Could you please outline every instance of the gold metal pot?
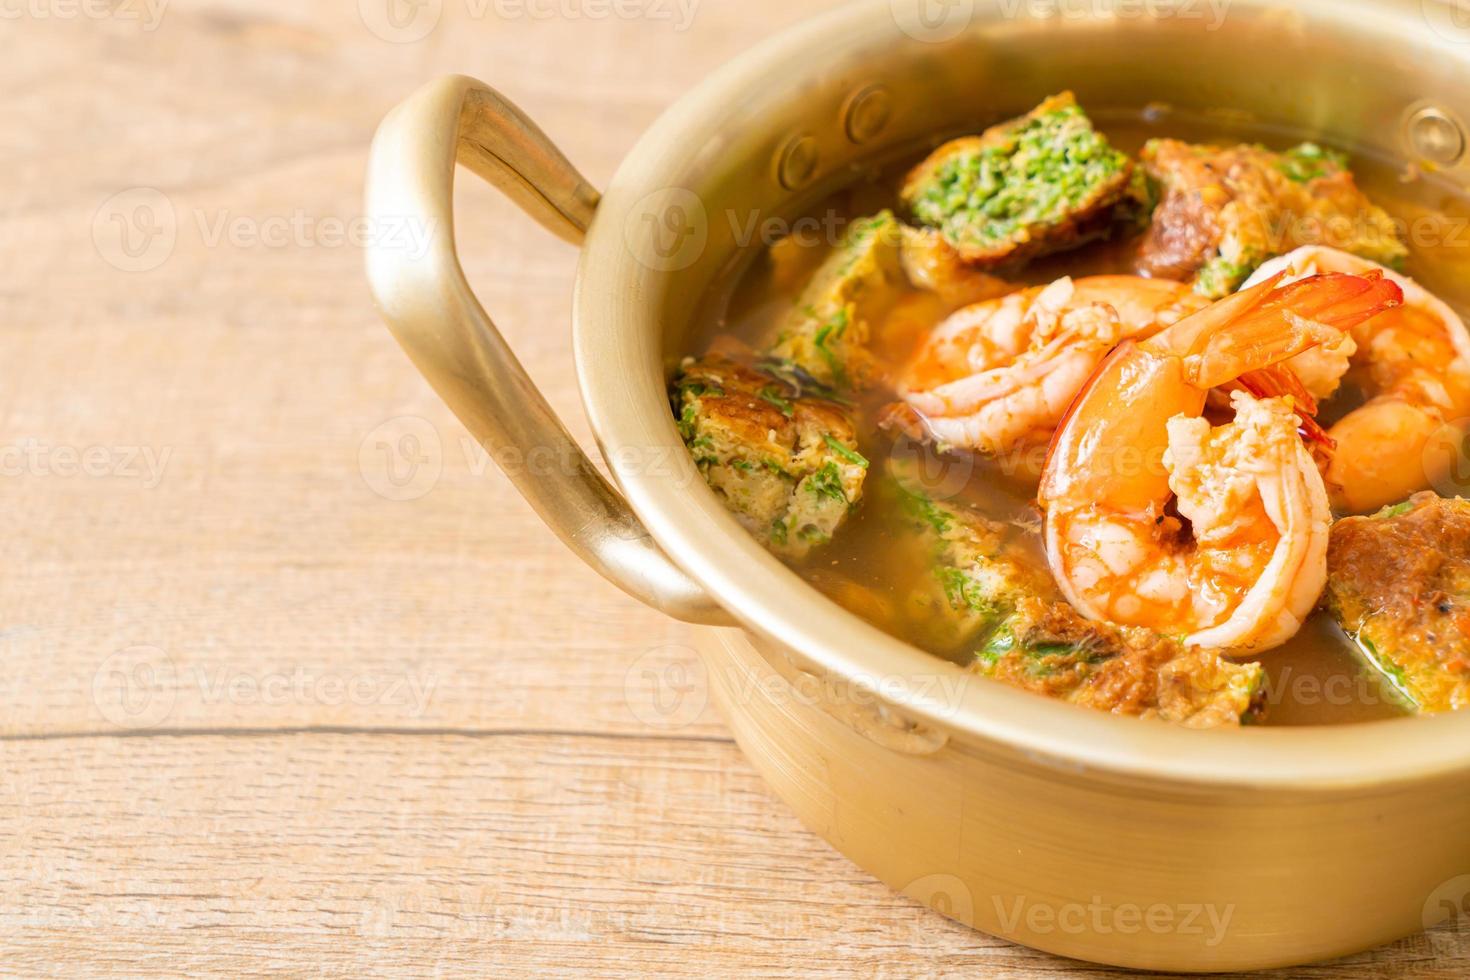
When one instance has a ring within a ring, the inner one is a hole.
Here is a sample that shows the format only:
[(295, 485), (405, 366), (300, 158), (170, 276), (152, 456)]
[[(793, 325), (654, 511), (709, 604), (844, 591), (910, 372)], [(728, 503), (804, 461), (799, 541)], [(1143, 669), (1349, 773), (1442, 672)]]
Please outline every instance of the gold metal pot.
[[(562, 467), (518, 467), (511, 477), (555, 532), (593, 567), (634, 596), (701, 630), (715, 694), (744, 752), (806, 824), (875, 875), (978, 929), (1059, 954), (1130, 967), (1200, 971), (1289, 965), (1348, 953), (1399, 938), (1466, 909), (1470, 868), (1470, 716), (1326, 728), (1193, 732), (1063, 706), (968, 675), (880, 632), (821, 596), (752, 541), (704, 486), (678, 438), (664, 391), (669, 370), (685, 352), (700, 298), (736, 262), (750, 217), (789, 216), (871, 160), (1023, 111), (1046, 94), (1073, 87), (1086, 105), (1142, 105), (1161, 98), (1183, 108), (1235, 110), (1464, 174), (1463, 120), (1470, 119), (1470, 19), (1441, 0), (984, 0), (870, 0), (789, 31), (718, 72), (663, 115), (599, 197), (531, 122), (489, 88), (461, 76), (434, 81), (389, 114), (374, 143), (367, 194), (370, 220), (421, 220), (435, 233), (427, 253), (376, 247), (367, 257), (372, 288), (385, 317), (414, 362), (495, 458), (537, 449)], [(456, 160), (500, 187), (550, 230), (584, 246), (576, 290), (574, 347), (585, 407), (619, 488), (612, 488), (578, 451), (477, 303), (454, 254), (451, 205)]]

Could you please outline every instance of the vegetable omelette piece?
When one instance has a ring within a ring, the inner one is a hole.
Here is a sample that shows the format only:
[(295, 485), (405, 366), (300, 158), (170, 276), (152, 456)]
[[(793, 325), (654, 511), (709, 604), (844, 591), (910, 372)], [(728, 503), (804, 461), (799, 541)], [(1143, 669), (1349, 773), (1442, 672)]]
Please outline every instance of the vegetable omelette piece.
[(810, 394), (789, 374), (754, 370), (715, 353), (697, 361), (686, 361), (673, 389), (679, 430), (705, 480), (731, 511), (775, 554), (790, 559), (802, 559), (816, 546), (827, 543), (861, 498), (869, 462), (857, 451), (857, 439), (849, 413), (839, 404)]
[(891, 211), (883, 211), (873, 217), (854, 221), (833, 253), (817, 269), (768, 349), (772, 356), (791, 362), (820, 383), (843, 391), (864, 386), (874, 369), (867, 347), (874, 325), (909, 287), (900, 261), (901, 227)]
[(1329, 551), (1329, 580), (1324, 602), (1329, 611), (1367, 657), (1423, 713), (1458, 710), (1470, 706), (1470, 500), (1445, 499), (1426, 491), (1370, 517), (1348, 517), (1333, 526)]
[(1081, 706), (1125, 715), (1151, 717), (1192, 728), (1234, 726), (1259, 714), (1264, 701), (1263, 670), (1259, 663), (1237, 664), (1212, 651), (1184, 648), (1175, 641), (1143, 629), (1119, 628), (1085, 619), (1061, 598), (1043, 567), (1025, 561), (1006, 543), (1016, 532), (1011, 526), (990, 521), (965, 507), (933, 500), (897, 472), (895, 481), (907, 513), (931, 550), (932, 573), (916, 592), (917, 612), (946, 624), (951, 637), (975, 650), (975, 672), (1010, 685)]
[(915, 621), (924, 623), (933, 643), (949, 650), (965, 649), (994, 632), (1014, 611), (1018, 603), (1027, 596), (1039, 595), (1051, 598), (1058, 596), (1050, 577), (1039, 563), (1023, 561), (1014, 545), (1019, 530), (1009, 525), (991, 521), (960, 505), (938, 502), (906, 476), (904, 465), (891, 464), (892, 488), (896, 491), (902, 511), (911, 523), (921, 555), (923, 571), (908, 602)]
[(1118, 714), (1155, 718), (1194, 729), (1236, 726), (1259, 715), (1264, 703), (1264, 671), (1260, 663), (1237, 663), (1208, 650), (1186, 647), (1148, 630), (1116, 627), (1087, 620), (1065, 602), (1027, 598), (978, 651), (975, 669), (987, 677), (1070, 703)]
[(1016, 286), (977, 267), (966, 264), (937, 231), (903, 226), (902, 231), (901, 262), (908, 279), (916, 288), (937, 295), (956, 309), (1005, 295), (1015, 290)]
[(1128, 196), (1135, 165), (1096, 131), (1070, 91), (1050, 98), (1027, 115), (989, 129), (980, 136), (962, 138), (943, 145), (908, 175), (900, 196), (917, 224), (937, 230), (964, 261), (979, 266), (993, 266), (1072, 248), (1108, 228), (1114, 207)]
[(1401, 266), (1408, 254), (1392, 218), (1359, 191), (1343, 155), (1307, 142), (1281, 154), (1253, 144), (1228, 147), (1190, 144), (1171, 139), (1153, 139), (1145, 146), (1141, 157), (1148, 176), (1161, 185), (1162, 197), (1140, 251), (1139, 270), (1154, 277), (1191, 281), (1200, 294), (1215, 300), (1231, 294), (1261, 263), (1305, 245), (1327, 245), (1393, 267)]

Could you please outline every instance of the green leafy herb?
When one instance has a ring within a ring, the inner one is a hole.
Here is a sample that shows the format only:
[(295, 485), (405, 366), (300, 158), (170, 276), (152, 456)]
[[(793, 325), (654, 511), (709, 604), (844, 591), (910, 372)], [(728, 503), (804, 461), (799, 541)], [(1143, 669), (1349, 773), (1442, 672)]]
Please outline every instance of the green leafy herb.
[(824, 439), (829, 448), (839, 456), (847, 461), (865, 469), (870, 466), (869, 461), (859, 453), (843, 444), (829, 434), (824, 435)]
[(1233, 262), (1221, 256), (1217, 256), (1206, 263), (1198, 272), (1195, 282), (1195, 292), (1206, 297), (1217, 298), (1229, 295), (1254, 271), (1254, 265), (1241, 262)]
[(910, 516), (926, 524), (939, 534), (944, 535), (950, 531), (955, 520), (949, 512), (935, 504), (931, 499), (900, 484), (897, 484), (901, 505)]
[(1334, 175), (1347, 168), (1348, 160), (1347, 155), (1310, 142), (1306, 142), (1280, 155), (1277, 168), (1293, 181), (1304, 183)]
[(846, 494), (842, 486), (841, 475), (835, 463), (828, 462), (816, 472), (809, 476), (805, 482), (810, 491), (820, 496), (824, 496), (845, 504), (849, 502)]
[(697, 407), (692, 403), (687, 403), (683, 406), (677, 426), (684, 441), (688, 443), (694, 439), (697, 428), (698, 418)]
[(1397, 504), (1386, 506), (1372, 516), (1376, 519), (1388, 519), (1398, 517), (1410, 512), (1415, 509), (1415, 503), (1411, 500), (1407, 500)]
[(809, 525), (804, 527), (798, 532), (798, 536), (804, 541), (819, 545), (828, 543), (831, 539), (830, 535), (816, 526)]
[(1016, 648), (1018, 641), (1012, 628), (1008, 625), (1003, 625), (990, 636), (985, 644), (977, 653), (977, 658), (983, 663), (989, 666), (994, 666), (1003, 658), (1011, 654)]
[(850, 319), (849, 310), (844, 307), (835, 314), (817, 330), (813, 340), (814, 346), (828, 364), (834, 379), (838, 385), (845, 386), (847, 382), (846, 367), (839, 355), (828, 346), (829, 340), (840, 340), (848, 329)]
[(1071, 104), (1028, 118), (1016, 125), (1002, 142), (972, 152), (956, 154), (942, 163), (910, 204), (916, 220), (938, 230), (954, 244), (987, 249), (1009, 242), (1030, 227), (1059, 222), (1088, 201), (1102, 185), (1128, 166), (1128, 159), (1095, 130), (1081, 108)]
[(790, 401), (782, 397), (779, 390), (773, 386), (767, 386), (762, 388), (758, 395), (760, 399), (772, 405), (782, 412), (788, 419), (794, 415), (794, 407)]
[(784, 520), (778, 518), (772, 524), (770, 530), (770, 536), (772, 541), (776, 544), (782, 546), (786, 545), (788, 541), (788, 530)]
[(808, 396), (819, 398), (849, 407), (852, 403), (841, 396), (835, 389), (823, 384), (790, 359), (769, 356), (757, 361), (756, 368), (760, 372), (785, 385), (789, 398), (796, 399)]

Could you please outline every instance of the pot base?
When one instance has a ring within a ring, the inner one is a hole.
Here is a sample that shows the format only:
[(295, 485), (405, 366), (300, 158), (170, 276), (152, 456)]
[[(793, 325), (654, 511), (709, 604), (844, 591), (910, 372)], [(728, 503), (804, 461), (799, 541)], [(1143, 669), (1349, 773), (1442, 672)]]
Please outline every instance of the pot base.
[[(1438, 921), (1444, 902), (1433, 898), (1460, 878), (1445, 879), (1444, 868), (1470, 868), (1470, 847), (1455, 830), (1470, 814), (1466, 790), (1446, 791), (1436, 812), (1403, 813), (1382, 797), (1358, 794), (1341, 798), (1258, 792), (1251, 799), (1207, 798), (1217, 791), (1118, 785), (1086, 773), (1045, 770), (1036, 760), (983, 754), (935, 732), (898, 745), (865, 725), (861, 696), (840, 696), (833, 686), (742, 631), (705, 629), (697, 637), (716, 701), (746, 757), (809, 829), (889, 886), (974, 929), (1050, 953), (1119, 967), (1186, 972), (1230, 971), (1291, 966), (1346, 955), (1402, 938)], [(1359, 853), (1366, 828), (1417, 827), (1406, 844), (1384, 839), (1383, 852)]]

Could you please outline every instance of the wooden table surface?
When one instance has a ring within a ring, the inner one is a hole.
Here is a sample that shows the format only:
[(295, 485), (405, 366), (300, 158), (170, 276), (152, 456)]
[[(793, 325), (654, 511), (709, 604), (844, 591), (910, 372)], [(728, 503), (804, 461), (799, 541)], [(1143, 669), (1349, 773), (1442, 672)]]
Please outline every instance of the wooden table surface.
[[(429, 0), (397, 10), (439, 21), (385, 20), (385, 0), (123, 0), (104, 4), (28, 0), (0, 21), (0, 150), (6, 163), (0, 230), (0, 508), (9, 572), (0, 591), (0, 973), (26, 975), (487, 973), (894, 975), (1113, 975), (966, 931), (874, 881), (801, 827), (748, 767), (711, 709), (684, 629), (622, 596), (564, 552), (414, 372), (371, 310), (361, 271), (361, 194), (366, 144), (383, 112), (426, 79), (450, 71), (482, 76), (517, 100), (599, 185), (661, 109), (717, 65), (829, 0), (643, 0), (616, 8), (596, 0)], [(575, 251), (542, 233), (486, 188), (461, 181), (459, 238), (468, 275), (557, 409), (587, 445), (568, 353), (568, 316)], [(1439, 934), (1290, 975), (1465, 976), (1470, 942)]]

